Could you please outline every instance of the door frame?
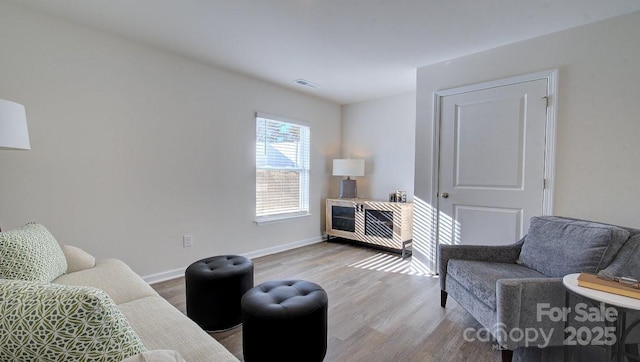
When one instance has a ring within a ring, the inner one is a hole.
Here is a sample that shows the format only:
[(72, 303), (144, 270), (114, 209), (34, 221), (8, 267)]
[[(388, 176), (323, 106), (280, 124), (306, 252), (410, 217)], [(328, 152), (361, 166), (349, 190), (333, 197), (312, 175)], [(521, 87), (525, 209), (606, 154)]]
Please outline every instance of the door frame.
[(543, 79), (547, 79), (547, 89), (548, 99), (545, 132), (544, 179), (542, 215), (549, 215), (553, 213), (555, 181), (556, 122), (557, 114), (557, 90), (558, 68), (534, 73), (485, 82), (438, 91), (434, 92), (433, 107), (434, 113), (432, 139), (432, 166), (431, 198), (435, 201), (434, 223), (435, 227), (435, 249), (437, 255), (437, 246), (439, 242), (440, 200), (438, 196), (440, 187), (439, 183), (440, 165), (441, 102), (443, 97), (510, 85)]

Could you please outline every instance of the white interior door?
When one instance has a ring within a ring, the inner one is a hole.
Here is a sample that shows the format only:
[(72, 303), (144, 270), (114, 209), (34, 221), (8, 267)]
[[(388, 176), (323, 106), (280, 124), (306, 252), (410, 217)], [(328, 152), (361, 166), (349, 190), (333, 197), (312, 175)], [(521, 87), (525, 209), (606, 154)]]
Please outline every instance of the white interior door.
[(527, 231), (530, 217), (543, 214), (545, 167), (545, 128), (547, 124), (548, 78), (533, 80), (444, 96), (440, 98), (440, 125), (438, 187), (438, 242), (449, 244), (499, 245), (512, 243), (520, 239)]

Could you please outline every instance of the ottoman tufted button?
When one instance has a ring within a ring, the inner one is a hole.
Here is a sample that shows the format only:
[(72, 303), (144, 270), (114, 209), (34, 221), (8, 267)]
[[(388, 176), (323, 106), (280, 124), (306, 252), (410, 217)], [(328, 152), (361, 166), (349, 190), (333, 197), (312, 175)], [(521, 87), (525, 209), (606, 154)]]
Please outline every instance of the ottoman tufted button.
[(245, 292), (253, 287), (253, 275), (254, 269), (252, 261), (246, 257), (234, 255), (224, 255), (206, 258), (192, 263), (185, 271), (186, 305), (187, 315), (205, 330), (214, 331), (227, 329), (239, 325), (242, 320), (240, 302), (242, 296)]
[(328, 298), (326, 292), (317, 284), (301, 280), (277, 280), (263, 283), (247, 291), (241, 299), (241, 303), (243, 323), (243, 356), (245, 361), (269, 361), (273, 360), (284, 361), (322, 361), (326, 353), (327, 341), (327, 316)]

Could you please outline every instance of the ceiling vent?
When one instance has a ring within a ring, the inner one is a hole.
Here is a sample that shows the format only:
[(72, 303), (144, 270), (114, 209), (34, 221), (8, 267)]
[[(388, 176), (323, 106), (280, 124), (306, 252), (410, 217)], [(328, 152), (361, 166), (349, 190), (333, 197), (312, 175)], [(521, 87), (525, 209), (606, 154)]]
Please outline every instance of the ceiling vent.
[(296, 80), (295, 79), (294, 83), (307, 87), (312, 89), (316, 89), (320, 86), (316, 84), (301, 78)]

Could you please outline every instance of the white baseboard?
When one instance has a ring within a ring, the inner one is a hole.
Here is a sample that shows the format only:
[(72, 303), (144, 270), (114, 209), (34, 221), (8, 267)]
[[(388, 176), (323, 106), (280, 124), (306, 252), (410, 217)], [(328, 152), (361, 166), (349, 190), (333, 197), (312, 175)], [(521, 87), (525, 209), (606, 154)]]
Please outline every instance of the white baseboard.
[(180, 277), (183, 277), (185, 273), (186, 267), (182, 267), (180, 268), (166, 271), (158, 273), (145, 276), (142, 278), (149, 284), (153, 284), (173, 279)]
[(324, 241), (323, 236), (317, 236), (317, 237), (309, 239), (297, 241), (292, 243), (285, 244), (265, 249), (255, 251), (243, 254), (240, 254), (250, 259), (273, 254), (284, 251), (290, 250), (301, 247)]
[[(326, 239), (322, 236), (298, 241), (273, 247), (242, 254), (239, 254), (251, 259), (276, 253), (294, 249), (305, 246), (324, 241)], [(142, 277), (149, 284), (153, 284), (181, 277), (183, 277), (187, 266), (175, 269), (149, 275)]]

